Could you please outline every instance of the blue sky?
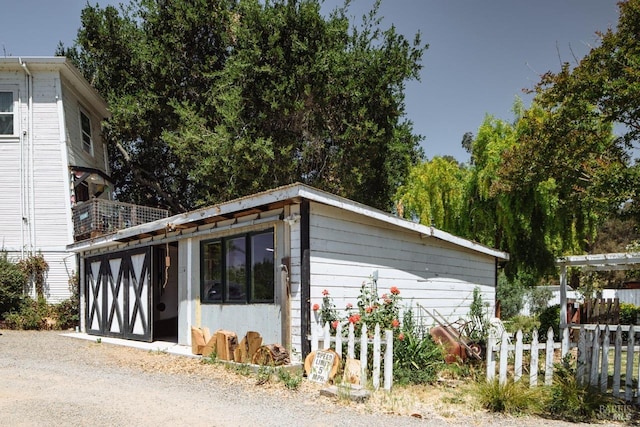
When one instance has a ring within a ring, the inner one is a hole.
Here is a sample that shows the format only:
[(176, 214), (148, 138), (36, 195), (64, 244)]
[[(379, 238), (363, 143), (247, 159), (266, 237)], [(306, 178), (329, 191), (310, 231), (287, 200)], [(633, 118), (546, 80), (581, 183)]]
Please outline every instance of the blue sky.
[[(417, 31), (422, 32), (422, 40), (430, 46), (423, 56), (421, 82), (409, 81), (406, 87), (406, 116), (413, 122), (415, 133), (425, 136), (422, 146), (428, 158), (438, 155), (452, 155), (460, 161), (467, 161), (469, 157), (460, 145), (464, 132), (475, 132), (487, 114), (509, 121), (513, 118), (511, 110), (515, 97), (520, 96), (528, 106), (531, 99), (521, 89), (533, 87), (543, 72), (558, 71), (562, 61), (574, 62), (584, 56), (597, 41), (596, 31), (615, 27), (618, 17), (617, 0), (383, 0), (380, 13), (383, 17), (383, 29), (394, 23), (398, 31), (411, 40)], [(59, 41), (71, 46), (80, 23), (80, 13), (87, 0), (21, 0), (6, 2), (0, 19), (0, 54), (15, 56), (48, 56), (53, 54)], [(352, 0), (350, 14), (359, 22), (362, 15), (371, 8), (374, 0)], [(342, 0), (326, 0), (323, 9), (327, 11), (342, 4)], [(99, 5), (118, 4), (121, 0), (98, 0)]]

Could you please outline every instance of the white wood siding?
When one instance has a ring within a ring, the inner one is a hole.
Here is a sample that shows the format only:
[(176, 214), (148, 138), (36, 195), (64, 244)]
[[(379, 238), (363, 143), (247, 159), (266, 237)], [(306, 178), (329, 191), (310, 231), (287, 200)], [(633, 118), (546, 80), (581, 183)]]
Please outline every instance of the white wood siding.
[[(0, 137), (0, 184), (4, 190), (0, 196), (0, 245), (15, 257), (20, 259), (23, 249), (27, 255), (30, 251), (42, 253), (49, 265), (46, 287), (47, 296), (50, 302), (57, 302), (70, 297), (68, 286), (69, 276), (74, 273), (76, 266), (74, 253), (66, 252), (66, 245), (72, 243), (70, 226), (68, 164), (63, 164), (65, 146), (66, 141), (61, 141), (61, 136), (73, 131), (79, 134), (79, 100), (76, 93), (61, 79), (59, 70), (32, 70), (32, 112), (29, 111), (29, 97), (26, 73), (22, 70), (0, 70), (0, 86), (17, 88), (19, 97), (18, 112), (16, 116), (17, 136), (13, 138)], [(94, 129), (94, 140), (97, 156), (90, 162), (82, 162), (83, 166), (104, 169), (104, 159), (99, 129), (99, 121), (90, 105), (85, 105), (87, 111), (92, 112), (92, 125)], [(61, 91), (63, 95), (63, 110), (77, 123), (66, 126), (67, 130), (59, 128), (62, 123), (59, 113), (58, 102)]]
[(62, 170), (68, 166), (62, 164), (59, 124), (56, 95), (56, 85), (60, 83), (58, 73), (50, 73), (38, 73), (34, 78), (34, 85), (33, 113), (34, 119), (33, 128), (34, 160), (35, 216), (34, 220), (37, 250), (49, 251), (64, 250), (67, 244), (72, 243), (68, 240), (66, 198), (70, 197), (66, 183), (62, 179)]
[[(63, 178), (67, 165), (62, 164), (62, 155), (61, 150), (65, 149), (60, 140), (60, 122), (58, 114), (57, 96), (60, 79), (59, 72), (47, 72), (33, 73), (33, 173), (34, 199), (32, 217), (35, 239), (35, 251), (41, 252), (49, 264), (49, 270), (47, 278), (48, 299), (53, 302), (64, 300), (70, 295), (68, 287), (69, 276), (76, 270), (75, 259), (72, 254), (65, 251), (66, 245), (73, 242), (69, 239), (68, 220), (69, 214), (67, 200), (70, 195), (67, 182)], [(64, 262), (64, 257), (70, 257), (71, 262)]]
[[(322, 302), (322, 290), (327, 289), (338, 309), (344, 310), (348, 302), (355, 307), (363, 282), (370, 282), (370, 278), (376, 270), (378, 274), (377, 288), (379, 295), (389, 292), (391, 285), (399, 288), (405, 305), (421, 305), (428, 309), (435, 308), (451, 321), (467, 315), (474, 288), (478, 285), (482, 291), (483, 301), (490, 304), (489, 313), (493, 313), (495, 294), (495, 262), (493, 257), (462, 248), (434, 238), (422, 238), (416, 234), (364, 216), (347, 212), (321, 204), (313, 203), (311, 213), (311, 305)], [(433, 323), (433, 319), (427, 319), (427, 327)]]
[[(302, 331), (301, 327), (302, 323), (301, 296), (301, 270), (302, 262), (301, 257), (300, 234), (300, 219), (292, 223), (288, 226), (289, 230), (288, 236), (290, 247), (290, 283), (291, 289), (289, 317), (290, 315), (290, 335), (292, 360), (298, 360), (301, 354), (302, 344)], [(291, 205), (288, 209), (288, 215), (300, 215), (300, 205)]]
[(20, 186), (20, 172), (19, 168), (20, 160), (20, 145), (19, 141), (14, 141), (2, 140), (0, 143), (0, 186), (3, 190), (0, 194), (0, 247), (9, 251), (20, 251), (22, 246), (21, 231)]
[(0, 194), (0, 246), (8, 251), (16, 251), (20, 253), (22, 245), (20, 180), (21, 135), (26, 119), (26, 99), (21, 100), (25, 95), (25, 77), (22, 72), (8, 71), (0, 74), (0, 86), (13, 90), (17, 88), (18, 104), (15, 119), (16, 137), (0, 137), (0, 186), (3, 190)]
[[(68, 150), (68, 157), (71, 165), (87, 167), (98, 169), (109, 173), (106, 167), (105, 155), (101, 131), (101, 120), (86, 101), (81, 100), (68, 84), (63, 85), (63, 93), (64, 111), (66, 126), (66, 135)], [(80, 108), (90, 117), (92, 129), (93, 155), (88, 154), (82, 147), (82, 143), (80, 119)]]

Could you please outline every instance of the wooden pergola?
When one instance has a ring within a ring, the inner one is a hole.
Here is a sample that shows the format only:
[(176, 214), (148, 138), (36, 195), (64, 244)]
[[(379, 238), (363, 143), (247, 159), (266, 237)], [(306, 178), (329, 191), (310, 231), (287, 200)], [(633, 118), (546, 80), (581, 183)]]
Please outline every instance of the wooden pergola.
[(569, 348), (569, 336), (568, 329), (572, 326), (567, 321), (567, 271), (568, 267), (572, 267), (579, 268), (584, 271), (603, 271), (628, 270), (640, 265), (640, 252), (634, 252), (632, 253), (615, 253), (584, 255), (576, 255), (557, 258), (556, 263), (560, 270), (560, 334), (562, 337), (562, 355), (564, 356)]

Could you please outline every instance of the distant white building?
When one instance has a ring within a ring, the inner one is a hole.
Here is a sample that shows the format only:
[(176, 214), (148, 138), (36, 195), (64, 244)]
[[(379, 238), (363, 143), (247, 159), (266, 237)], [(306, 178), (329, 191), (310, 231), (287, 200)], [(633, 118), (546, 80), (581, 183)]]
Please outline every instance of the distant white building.
[(65, 57), (5, 57), (0, 59), (0, 184), (4, 190), (0, 193), (0, 248), (8, 253), (9, 259), (18, 260), (32, 254), (42, 253), (49, 265), (44, 294), (50, 302), (57, 302), (69, 297), (69, 279), (77, 269), (76, 256), (65, 247), (73, 242), (72, 204), (95, 198), (110, 199), (111, 191), (107, 151), (101, 136), (101, 123), (108, 115), (106, 103)]

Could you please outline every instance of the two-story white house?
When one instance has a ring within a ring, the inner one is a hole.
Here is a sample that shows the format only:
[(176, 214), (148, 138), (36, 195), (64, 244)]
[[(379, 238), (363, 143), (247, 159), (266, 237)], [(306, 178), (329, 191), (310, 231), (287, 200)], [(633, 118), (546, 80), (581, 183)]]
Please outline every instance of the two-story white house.
[(63, 57), (0, 57), (0, 185), (3, 190), (0, 194), (0, 249), (8, 253), (9, 259), (17, 260), (40, 252), (49, 264), (45, 287), (45, 295), (50, 302), (58, 302), (70, 296), (69, 279), (77, 270), (76, 255), (65, 248), (74, 241), (72, 208), (75, 204), (94, 199), (110, 199), (112, 187), (110, 183), (107, 150), (101, 136), (101, 122), (109, 115), (106, 103), (68, 60)]

